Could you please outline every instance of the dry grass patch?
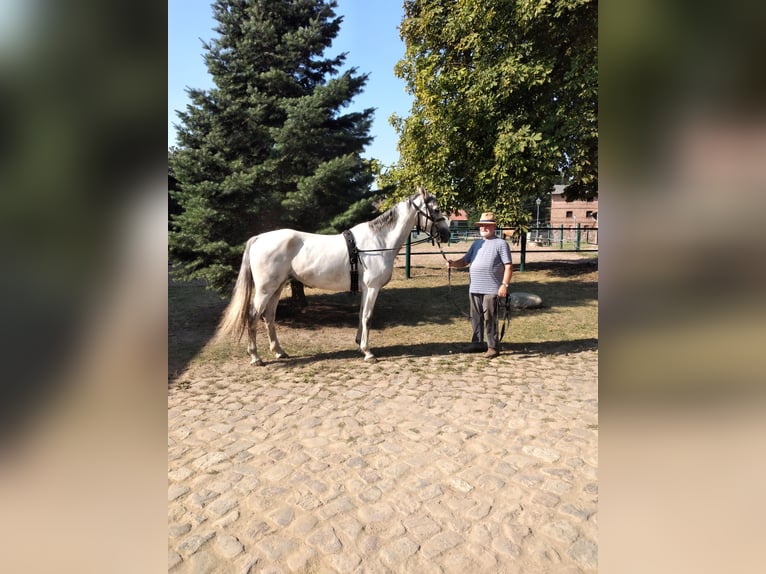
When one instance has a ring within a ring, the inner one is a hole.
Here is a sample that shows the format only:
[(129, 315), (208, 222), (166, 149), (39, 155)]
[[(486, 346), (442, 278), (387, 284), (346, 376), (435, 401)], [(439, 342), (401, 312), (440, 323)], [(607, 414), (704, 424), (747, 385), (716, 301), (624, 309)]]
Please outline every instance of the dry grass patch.
[[(382, 360), (393, 358), (403, 361), (414, 358), (457, 354), (470, 337), (470, 324), (463, 314), (468, 312), (468, 272), (452, 270), (450, 284), (446, 269), (437, 263), (429, 266), (412, 267), (411, 279), (405, 279), (403, 267), (395, 267), (393, 279), (380, 293), (373, 316), (370, 340), (373, 352)], [(513, 310), (511, 322), (503, 342), (506, 352), (542, 353), (574, 351), (597, 348), (598, 274), (596, 258), (584, 258), (577, 261), (528, 264), (524, 274), (515, 269), (511, 290), (535, 293), (543, 298), (544, 308), (531, 310)], [(259, 378), (278, 378), (282, 369), (290, 369), (310, 383), (327, 370), (324, 363), (337, 364), (348, 361), (363, 365), (362, 357), (354, 341), (357, 326), (360, 295), (345, 293), (329, 293), (306, 288), (309, 305), (303, 309), (293, 309), (288, 305), (289, 292), (286, 288), (277, 316), (277, 326), (280, 342), (291, 358), (280, 362), (272, 358), (263, 326), (258, 327), (258, 344), (264, 359), (270, 362), (268, 369), (262, 369)], [(240, 366), (249, 367), (244, 341), (220, 345), (208, 344), (227, 301), (197, 285), (170, 283), (169, 288), (169, 374), (171, 382), (188, 369), (203, 366), (218, 370), (230, 368), (241, 378)], [(409, 368), (408, 362), (398, 362), (401, 368)]]

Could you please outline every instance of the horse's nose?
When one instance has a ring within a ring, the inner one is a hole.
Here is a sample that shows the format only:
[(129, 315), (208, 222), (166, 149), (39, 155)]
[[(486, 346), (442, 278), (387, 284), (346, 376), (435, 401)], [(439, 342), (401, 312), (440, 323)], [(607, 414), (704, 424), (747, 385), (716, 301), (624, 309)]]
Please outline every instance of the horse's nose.
[(450, 234), (449, 230), (445, 229), (440, 229), (440, 238), (442, 242), (448, 242), (450, 238)]

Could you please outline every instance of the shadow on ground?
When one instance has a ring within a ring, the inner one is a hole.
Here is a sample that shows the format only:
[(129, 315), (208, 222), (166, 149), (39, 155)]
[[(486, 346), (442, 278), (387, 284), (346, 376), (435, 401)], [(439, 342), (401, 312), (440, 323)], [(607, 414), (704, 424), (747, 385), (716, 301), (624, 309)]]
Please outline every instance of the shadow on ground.
[[(450, 323), (458, 316), (468, 314), (468, 286), (463, 284), (425, 288), (418, 286), (400, 288), (386, 287), (381, 291), (374, 310), (372, 322), (372, 329), (383, 329), (393, 326), (415, 326), (426, 323), (445, 324)], [(277, 312), (277, 322), (288, 327), (310, 330), (320, 330), (328, 326), (352, 328), (357, 329), (360, 300), (360, 294), (338, 293), (309, 296), (309, 307), (298, 309), (281, 304)], [(560, 285), (532, 283), (514, 279), (512, 291), (522, 291), (535, 293), (541, 296), (544, 303), (540, 309), (517, 310), (513, 313), (523, 312), (548, 313), (555, 308), (577, 306), (597, 300), (597, 281), (582, 281), (567, 279), (566, 289), (562, 290)]]
[[(558, 260), (537, 262), (525, 263), (525, 271), (547, 271), (551, 276), (564, 277), (573, 277), (586, 275), (598, 271), (598, 258), (571, 261), (567, 260)], [(516, 265), (513, 270), (516, 270)]]
[[(411, 357), (418, 357), (451, 356), (460, 355), (481, 357), (480, 353), (469, 354), (464, 352), (467, 343), (444, 343), (437, 342), (403, 345), (392, 345), (376, 347), (373, 350), (379, 362), (384, 362), (388, 359), (397, 359)], [(545, 355), (568, 354), (596, 350), (599, 342), (594, 338), (577, 340), (502, 344), (502, 355), (518, 357)], [(265, 364), (271, 366), (292, 367), (309, 365), (323, 361), (344, 361), (357, 359), (360, 364), (364, 364), (363, 354), (357, 349), (346, 349), (329, 352), (324, 352), (303, 356), (292, 356), (285, 359), (276, 359), (265, 357)]]
[(214, 335), (218, 322), (227, 302), (217, 295), (205, 289), (203, 285), (196, 283), (171, 282), (168, 287), (168, 374), (169, 382), (176, 379), (189, 363), (200, 351)]

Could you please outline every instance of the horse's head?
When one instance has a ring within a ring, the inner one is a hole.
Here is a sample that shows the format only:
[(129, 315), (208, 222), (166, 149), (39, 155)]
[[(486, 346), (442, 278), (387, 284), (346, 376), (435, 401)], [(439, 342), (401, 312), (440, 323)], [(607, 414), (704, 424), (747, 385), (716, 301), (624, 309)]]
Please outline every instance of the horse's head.
[(424, 229), (432, 238), (437, 239), (441, 242), (447, 242), (450, 237), (449, 221), (442, 215), (436, 198), (425, 191), (424, 187), (419, 187), (417, 197), (412, 201), (418, 213), (417, 218), (418, 226)]

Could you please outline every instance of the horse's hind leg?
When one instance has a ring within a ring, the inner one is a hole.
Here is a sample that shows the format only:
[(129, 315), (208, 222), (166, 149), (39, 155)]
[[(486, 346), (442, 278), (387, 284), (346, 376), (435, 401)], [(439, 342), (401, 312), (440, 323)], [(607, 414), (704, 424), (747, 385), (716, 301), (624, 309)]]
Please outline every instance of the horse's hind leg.
[(267, 328), (267, 332), (270, 344), (270, 350), (274, 353), (277, 358), (288, 358), (287, 354), (282, 348), (279, 342), (276, 332), (275, 320), (276, 310), (280, 299), (281, 289), (278, 289), (273, 295), (267, 304), (263, 317)]
[(264, 364), (258, 354), (256, 340), (257, 321), (260, 314), (255, 311), (254, 307), (249, 314), (247, 326), (248, 336), (248, 345), (247, 349), (251, 358), (250, 365), (263, 366)]
[[(260, 286), (253, 297), (253, 303), (249, 314), (247, 327), (249, 339), (248, 348), (248, 352), (251, 357), (251, 365), (263, 366), (265, 362), (259, 357), (256, 341), (256, 337), (258, 320), (263, 317), (267, 310), (271, 297), (275, 296), (273, 293), (266, 293), (267, 290)], [(277, 292), (276, 298), (280, 297)]]

